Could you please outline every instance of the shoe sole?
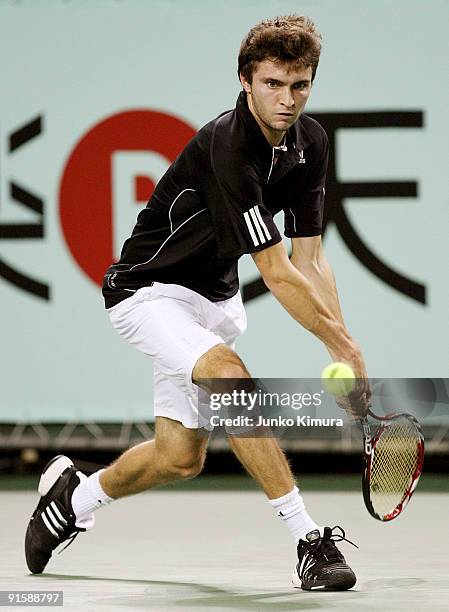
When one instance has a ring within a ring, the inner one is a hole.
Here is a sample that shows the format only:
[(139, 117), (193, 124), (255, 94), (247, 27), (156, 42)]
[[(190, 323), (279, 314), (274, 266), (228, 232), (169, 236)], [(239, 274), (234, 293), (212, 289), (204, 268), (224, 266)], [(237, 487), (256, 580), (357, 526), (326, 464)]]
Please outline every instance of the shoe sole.
[(352, 588), (356, 583), (355, 575), (353, 580), (350, 580), (347, 578), (340, 579), (340, 585), (337, 579), (333, 586), (320, 585), (308, 587), (305, 587), (299, 577), (295, 566), (293, 571), (292, 578), (292, 583), (295, 588), (301, 588), (302, 590), (311, 591), (319, 590), (332, 591), (348, 590)]
[(62, 455), (58, 455), (51, 460), (45, 467), (41, 475), (38, 488), (39, 495), (43, 497), (47, 495), (58, 479), (66, 469), (74, 465), (72, 461), (67, 457)]

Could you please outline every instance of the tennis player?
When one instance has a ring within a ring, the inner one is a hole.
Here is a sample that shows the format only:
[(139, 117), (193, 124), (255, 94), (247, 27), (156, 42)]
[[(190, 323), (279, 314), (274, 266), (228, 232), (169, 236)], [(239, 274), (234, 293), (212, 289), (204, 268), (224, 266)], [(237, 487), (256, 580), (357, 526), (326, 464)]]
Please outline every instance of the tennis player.
[[(146, 208), (141, 211), (131, 237), (124, 243), (120, 260), (105, 272), (103, 291), (107, 311), (114, 328), (131, 345), (154, 359), (155, 439), (130, 448), (108, 468), (86, 477), (64, 456), (55, 457), (46, 467), (39, 482), (40, 501), (30, 521), (26, 536), (26, 560), (31, 573), (42, 573), (57, 545), (94, 526), (94, 511), (119, 499), (177, 479), (193, 478), (202, 471), (207, 445), (206, 424), (197, 404), (200, 379), (250, 379), (250, 372), (234, 349), (234, 342), (246, 328), (246, 318), (239, 290), (237, 265), (240, 257), (250, 253), (268, 289), (295, 320), (322, 341), (334, 360), (349, 363), (362, 382), (351, 400), (342, 405), (353, 416), (366, 414), (370, 393), (362, 354), (344, 325), (332, 271), (322, 252), (321, 237), (329, 143), (322, 127), (303, 112), (312, 89), (321, 51), (321, 38), (312, 21), (304, 16), (290, 15), (257, 23), (242, 42), (238, 59), (238, 72), (242, 88), (235, 107), (209, 122), (190, 141), (159, 182)], [(308, 513), (288, 464), (275, 438), (230, 436), (229, 443), (239, 460), (264, 491), (275, 512), (285, 523), (297, 545), (298, 559), (293, 578), (294, 585), (306, 589), (350, 589), (357, 580), (335, 543), (346, 534), (318, 525)], [(286, 236), (292, 240), (292, 256), (288, 256), (273, 217), (283, 211)]]

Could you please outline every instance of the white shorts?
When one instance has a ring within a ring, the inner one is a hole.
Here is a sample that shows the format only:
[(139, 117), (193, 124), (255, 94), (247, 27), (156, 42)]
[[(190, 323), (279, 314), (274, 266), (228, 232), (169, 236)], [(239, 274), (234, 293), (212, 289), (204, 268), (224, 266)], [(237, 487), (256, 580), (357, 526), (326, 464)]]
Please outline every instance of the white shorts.
[(211, 429), (210, 424), (198, 408), (198, 387), (192, 381), (192, 371), (199, 358), (216, 345), (224, 343), (233, 348), (236, 338), (246, 330), (246, 315), (240, 293), (227, 300), (219, 302), (212, 302), (192, 290), (173, 284), (154, 283), (151, 287), (141, 288), (133, 295), (107, 310), (113, 326), (120, 335), (139, 350), (153, 358), (154, 364), (154, 415), (166, 417), (181, 422), (186, 428), (200, 428)]

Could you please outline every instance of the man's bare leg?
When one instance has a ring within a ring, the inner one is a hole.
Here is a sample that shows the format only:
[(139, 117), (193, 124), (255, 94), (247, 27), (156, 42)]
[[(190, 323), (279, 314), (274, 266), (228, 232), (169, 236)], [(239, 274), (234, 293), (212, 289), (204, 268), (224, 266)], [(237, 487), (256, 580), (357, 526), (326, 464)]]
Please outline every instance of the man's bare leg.
[(179, 422), (163, 417), (156, 417), (156, 427), (154, 440), (140, 444), (128, 450), (100, 475), (100, 483), (103, 489), (108, 496), (115, 499), (140, 492), (175, 480), (192, 478), (200, 472), (203, 466), (206, 453), (207, 437), (197, 430), (187, 429)]
[[(231, 448), (250, 475), (255, 479), (264, 491), (269, 499), (278, 498), (292, 491), (295, 485), (294, 478), (285, 456), (276, 439), (269, 437), (255, 437), (247, 438), (236, 436), (230, 436), (229, 441)], [(239, 356), (225, 344), (220, 344), (213, 348), (199, 359), (193, 371), (193, 378), (194, 382), (202, 380), (221, 378), (241, 379), (250, 377), (249, 373)]]
[[(237, 457), (249, 473), (264, 491), (270, 503), (278, 515), (284, 520), (296, 543), (307, 534), (319, 527), (307, 513), (304, 502), (295, 484), (294, 478), (287, 460), (276, 439), (272, 437), (267, 429), (260, 427), (257, 431), (258, 437), (229, 436), (229, 443)], [(240, 358), (232, 349), (222, 344), (213, 348), (199, 359), (193, 371), (193, 381), (208, 387), (213, 387), (213, 379), (219, 378), (240, 379), (249, 379), (250, 375)]]
[(261, 437), (247, 438), (239, 436), (229, 436), (228, 440), (231, 448), (239, 460), (248, 472), (257, 482), (270, 500), (281, 497), (292, 491), (295, 485), (294, 478), (287, 460), (276, 439), (271, 437)]

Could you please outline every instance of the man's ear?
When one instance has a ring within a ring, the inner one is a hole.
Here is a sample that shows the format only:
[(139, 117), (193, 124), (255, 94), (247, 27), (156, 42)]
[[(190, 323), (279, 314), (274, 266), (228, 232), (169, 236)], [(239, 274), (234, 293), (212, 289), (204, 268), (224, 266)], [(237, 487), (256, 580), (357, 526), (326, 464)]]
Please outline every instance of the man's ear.
[(251, 93), (251, 85), (241, 73), (239, 76), (239, 77), (243, 88), (246, 93)]

